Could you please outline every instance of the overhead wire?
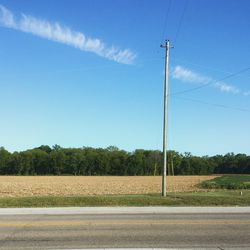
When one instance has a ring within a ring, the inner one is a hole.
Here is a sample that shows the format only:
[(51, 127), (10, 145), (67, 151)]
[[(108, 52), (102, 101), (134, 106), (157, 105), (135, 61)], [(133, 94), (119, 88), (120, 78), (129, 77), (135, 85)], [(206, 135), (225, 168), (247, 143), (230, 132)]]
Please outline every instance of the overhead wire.
[(174, 40), (173, 39), (173, 44), (175, 47), (177, 40), (177, 39), (179, 35), (182, 25), (184, 18), (187, 8), (189, 1), (190, 0), (186, 0), (181, 16), (180, 20), (179, 21), (179, 25), (178, 23), (177, 29)]
[[(187, 8), (188, 2), (188, 0), (186, 0), (184, 8), (179, 22), (177, 30), (174, 41), (174, 45), (176, 44), (177, 38), (180, 32), (184, 16)], [(161, 42), (162, 40), (163, 42), (163, 36), (164, 36), (167, 23), (167, 21), (169, 13), (171, 2), (170, 0), (169, 6), (166, 17), (163, 31), (162, 36)], [(169, 168), (167, 164), (167, 170), (168, 174), (170, 173)], [(171, 150), (171, 146), (169, 144), (169, 150)], [(169, 136), (170, 132), (169, 134), (168, 132), (168, 138)], [(174, 182), (173, 185), (174, 187)], [(168, 121), (168, 118), (167, 119)]]
[(247, 109), (235, 107), (222, 104), (214, 103), (200, 100), (189, 98), (184, 97), (174, 96), (174, 98), (180, 99), (193, 102), (202, 104), (209, 105), (221, 108), (229, 109), (234, 110), (238, 110), (238, 111), (250, 113), (250, 109)]
[(169, 0), (168, 3), (169, 3), (168, 6), (167, 11), (165, 15), (163, 27), (161, 39), (161, 43), (164, 42), (164, 38), (165, 34), (168, 24), (168, 20), (171, 6), (172, 2), (172, 0)]
[[(218, 108), (222, 108), (232, 110), (237, 110), (237, 111), (250, 113), (250, 110), (248, 109), (230, 106), (222, 104), (204, 101), (195, 99), (187, 98), (179, 96), (178, 95), (186, 93), (195, 91), (225, 80), (234, 77), (247, 71), (250, 70), (250, 67), (248, 67), (234, 73), (226, 72), (223, 73), (229, 74), (222, 78), (217, 80), (212, 80), (206, 83), (196, 87), (177, 92), (173, 93), (171, 93), (167, 96), (170, 96), (174, 98), (181, 99), (192, 102), (207, 105), (213, 106)], [(177, 29), (172, 45), (176, 46), (178, 37), (179, 37), (183, 23), (184, 19), (188, 6), (189, 0), (186, 0)], [(165, 18), (164, 28), (162, 33), (162, 37), (161, 42), (163, 38), (167, 24), (167, 21), (170, 7), (169, 6), (167, 13), (166, 20)], [(169, 136), (170, 132), (168, 135)], [(170, 146), (169, 149), (171, 148)]]
[[(221, 69), (216, 68), (203, 65), (189, 61), (183, 60), (178, 58), (176, 59), (177, 58), (172, 58), (171, 60), (176, 62), (180, 62), (185, 64), (192, 65), (196, 67), (205, 69), (209, 71), (213, 71), (227, 74), (234, 74), (230, 71), (226, 71)], [(243, 77), (250, 78), (250, 75), (248, 76), (249, 75)]]
[(195, 91), (206, 87), (213, 84), (218, 83), (227, 79), (231, 78), (247, 71), (250, 70), (250, 67), (246, 67), (248, 68), (245, 68), (241, 70), (234, 73), (228, 75), (220, 79), (216, 80), (209, 81), (209, 82), (199, 86), (192, 88), (181, 91), (175, 92), (170, 94), (170, 96), (175, 96), (177, 95), (186, 93)]
[(209, 71), (213, 71), (227, 74), (232, 74), (232, 72), (227, 71), (216, 68), (210, 67), (196, 63), (190, 61), (184, 60), (177, 58), (172, 58), (171, 61), (177, 62), (194, 66), (200, 68), (205, 69)]

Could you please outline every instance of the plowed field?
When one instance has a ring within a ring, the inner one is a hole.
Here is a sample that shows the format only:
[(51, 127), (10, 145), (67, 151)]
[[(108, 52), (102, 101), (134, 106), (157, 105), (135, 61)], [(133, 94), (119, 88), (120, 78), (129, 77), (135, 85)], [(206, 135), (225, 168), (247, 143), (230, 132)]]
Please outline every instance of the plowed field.
[[(66, 196), (89, 195), (127, 194), (136, 194), (157, 193), (161, 192), (161, 176), (132, 176), (134, 177), (126, 176), (123, 177), (119, 176), (0, 176), (0, 197), (12, 197), (45, 196)], [(216, 178), (213, 176), (177, 176), (173, 177), (167, 177), (167, 188), (168, 192), (184, 192), (199, 191), (199, 189), (195, 186), (202, 181)]]

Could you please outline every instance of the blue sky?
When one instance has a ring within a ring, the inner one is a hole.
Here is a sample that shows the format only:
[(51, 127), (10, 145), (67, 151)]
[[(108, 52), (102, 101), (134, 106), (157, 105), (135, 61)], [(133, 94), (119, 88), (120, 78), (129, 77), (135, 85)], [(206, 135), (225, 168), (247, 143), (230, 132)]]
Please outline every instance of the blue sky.
[(216, 81), (250, 66), (250, 31), (250, 2), (246, 0), (198, 0), (180, 0), (174, 1), (162, 0), (87, 0), (36, 1), (28, 0), (0, 0), (0, 112), (1, 116), (0, 131), (0, 144), (10, 151), (23, 150), (44, 144), (51, 145), (58, 144), (64, 147), (79, 147), (83, 146), (104, 147), (111, 145), (130, 151), (138, 148), (151, 149), (162, 149), (164, 58), (164, 50), (158, 46), (167, 37), (175, 48), (170, 50), (170, 94), (207, 84), (207, 87), (169, 97), (169, 121), (168, 140), (170, 149), (201, 155), (223, 154), (229, 152), (250, 154), (250, 70), (221, 81)]

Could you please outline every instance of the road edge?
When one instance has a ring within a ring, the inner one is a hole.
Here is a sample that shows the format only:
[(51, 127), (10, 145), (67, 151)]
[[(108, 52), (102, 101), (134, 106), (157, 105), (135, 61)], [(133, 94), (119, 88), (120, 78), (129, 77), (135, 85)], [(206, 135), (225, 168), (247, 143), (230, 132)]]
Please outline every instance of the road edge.
[(63, 215), (68, 214), (166, 214), (197, 214), (206, 213), (210, 214), (217, 213), (250, 213), (250, 207), (55, 207), (51, 208), (0, 208), (0, 215), (48, 215), (59, 214)]

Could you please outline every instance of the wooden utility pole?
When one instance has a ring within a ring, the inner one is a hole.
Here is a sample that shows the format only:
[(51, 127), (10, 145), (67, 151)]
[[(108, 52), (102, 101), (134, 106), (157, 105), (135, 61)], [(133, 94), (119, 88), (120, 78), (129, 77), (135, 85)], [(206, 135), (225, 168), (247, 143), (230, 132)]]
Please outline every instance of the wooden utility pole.
[(165, 70), (164, 89), (164, 111), (163, 130), (163, 156), (164, 158), (162, 172), (162, 196), (166, 197), (166, 185), (167, 165), (167, 131), (168, 111), (168, 71), (169, 55), (170, 43), (167, 39), (165, 45), (160, 45), (161, 48), (165, 48)]

